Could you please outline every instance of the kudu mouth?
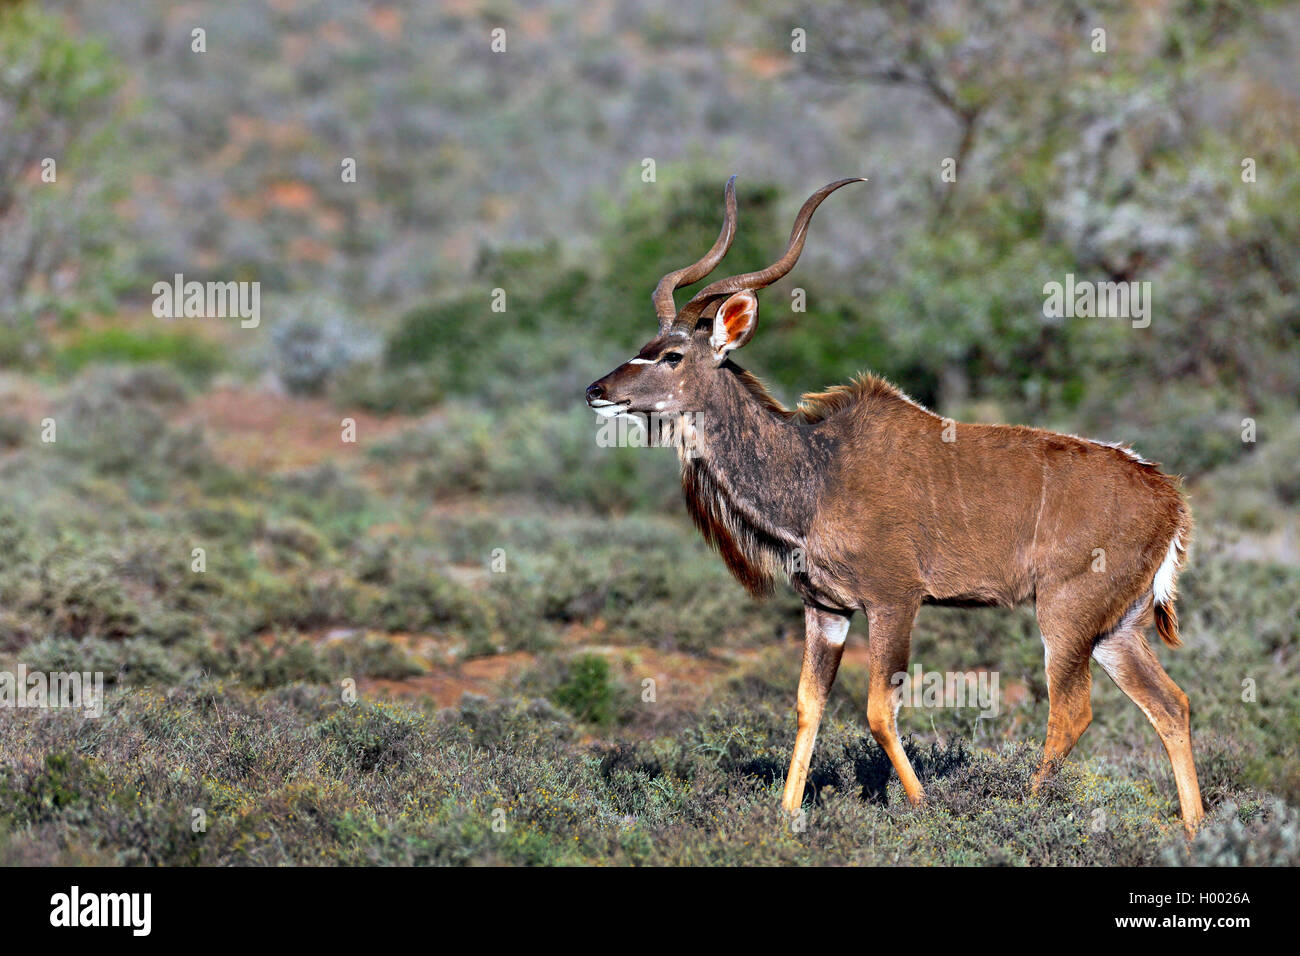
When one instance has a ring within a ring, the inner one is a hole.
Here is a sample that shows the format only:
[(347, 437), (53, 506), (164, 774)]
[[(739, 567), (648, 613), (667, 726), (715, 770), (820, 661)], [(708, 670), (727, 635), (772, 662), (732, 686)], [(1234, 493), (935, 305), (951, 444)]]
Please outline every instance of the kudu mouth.
[(631, 404), (631, 400), (614, 400), (609, 398), (605, 391), (603, 379), (589, 385), (586, 391), (586, 403), (596, 412), (607, 417), (611, 417), (628, 408)]
[(625, 411), (630, 408), (631, 402), (626, 400), (617, 402), (601, 399), (589, 399), (588, 403), (591, 408), (599, 414), (606, 417), (612, 417)]

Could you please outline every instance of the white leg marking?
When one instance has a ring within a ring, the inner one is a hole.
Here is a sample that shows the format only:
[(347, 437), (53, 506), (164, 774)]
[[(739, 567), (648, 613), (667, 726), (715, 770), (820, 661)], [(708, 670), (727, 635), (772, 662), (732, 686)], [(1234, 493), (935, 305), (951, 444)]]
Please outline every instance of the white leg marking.
[(839, 646), (845, 643), (850, 624), (850, 620), (844, 617), (824, 615), (821, 620), (821, 631), (824, 638), (831, 645)]

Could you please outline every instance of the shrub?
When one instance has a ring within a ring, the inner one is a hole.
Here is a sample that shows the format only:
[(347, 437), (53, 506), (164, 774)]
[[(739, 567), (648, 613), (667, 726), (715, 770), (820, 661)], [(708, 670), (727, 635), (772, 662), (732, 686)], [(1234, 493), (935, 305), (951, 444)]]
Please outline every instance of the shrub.
[(345, 322), (338, 307), (321, 301), (311, 300), (293, 304), (287, 308), (287, 315), (273, 325), (272, 339), (275, 350), (277, 374), (290, 393), (311, 395), (320, 394), (342, 372), (365, 354), (366, 345), (358, 342), (358, 331)]
[(86, 330), (78, 332), (70, 343), (58, 351), (55, 361), (62, 370), (71, 372), (93, 363), (160, 363), (175, 369), (199, 384), (205, 384), (222, 365), (222, 352), (218, 346), (185, 332), (159, 332), (155, 330), (143, 333), (126, 328), (113, 327), (99, 330)]
[(1243, 805), (1230, 801), (1224, 804), (1212, 818), (1206, 821), (1189, 846), (1170, 847), (1165, 855), (1166, 862), (1173, 865), (1228, 866), (1300, 866), (1300, 818), (1294, 809), (1275, 799), (1265, 801)]
[(567, 710), (579, 720), (599, 726), (607, 726), (613, 723), (617, 715), (616, 692), (610, 676), (609, 663), (605, 658), (594, 654), (584, 654), (569, 663), (567, 675), (550, 695), (554, 702)]
[(423, 717), (406, 709), (384, 704), (359, 703), (355, 706), (342, 709), (318, 724), (315, 731), (325, 744), (328, 764), (339, 771), (369, 773), (385, 770), (398, 770), (416, 754), (419, 740), (425, 735), (427, 725)]
[(432, 631), (466, 640), (471, 652), (483, 653), (491, 648), (486, 643), (495, 628), (495, 616), (492, 606), (481, 596), (443, 575), (414, 567), (404, 567), (396, 573), (391, 584), (384, 588), (363, 614), (370, 625), (393, 631)]

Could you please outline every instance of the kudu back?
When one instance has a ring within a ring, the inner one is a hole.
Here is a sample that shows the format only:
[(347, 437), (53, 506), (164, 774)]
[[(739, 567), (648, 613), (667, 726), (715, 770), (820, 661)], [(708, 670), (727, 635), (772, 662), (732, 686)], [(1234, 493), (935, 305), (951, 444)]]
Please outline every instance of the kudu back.
[(895, 729), (900, 693), (891, 678), (907, 670), (912, 624), (921, 603), (1012, 606), (1033, 599), (1042, 636), (1049, 697), (1048, 736), (1034, 791), (1089, 725), (1092, 658), (1147, 715), (1170, 756), (1186, 829), (1192, 833), (1204, 814), (1191, 749), (1188, 698), (1165, 672), (1145, 637), (1151, 624), (1170, 647), (1179, 644), (1174, 585), (1190, 542), (1192, 518), (1176, 481), (1124, 447), (1026, 427), (958, 424), (933, 414), (878, 377), (867, 375), (784, 408), (729, 356), (753, 336), (759, 318), (756, 292), (790, 272), (802, 251), (810, 218), (822, 199), (856, 179), (835, 181), (813, 194), (799, 211), (784, 254), (766, 269), (711, 282), (678, 310), (673, 291), (707, 277), (725, 255), (736, 233), (734, 175), (725, 188), (723, 228), (712, 248), (697, 262), (662, 277), (653, 294), (660, 330), (635, 356), (587, 388), (587, 403), (601, 415), (650, 415), (675, 424), (686, 506), (702, 534), (751, 594), (763, 595), (784, 575), (804, 601), (806, 634), (797, 698), (798, 731), (782, 804), (792, 814), (801, 806), (815, 737), (855, 611), (867, 616), (870, 661), (868, 723), (914, 804), (925, 796)]

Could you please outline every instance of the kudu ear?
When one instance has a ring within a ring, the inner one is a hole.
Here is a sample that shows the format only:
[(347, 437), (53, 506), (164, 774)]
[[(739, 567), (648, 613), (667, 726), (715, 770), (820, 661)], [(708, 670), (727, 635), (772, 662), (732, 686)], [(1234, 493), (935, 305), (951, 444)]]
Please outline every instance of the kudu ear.
[(726, 358), (726, 353), (747, 343), (756, 329), (758, 317), (758, 301), (753, 291), (745, 290), (734, 294), (724, 301), (715, 314), (709, 343), (719, 364)]

